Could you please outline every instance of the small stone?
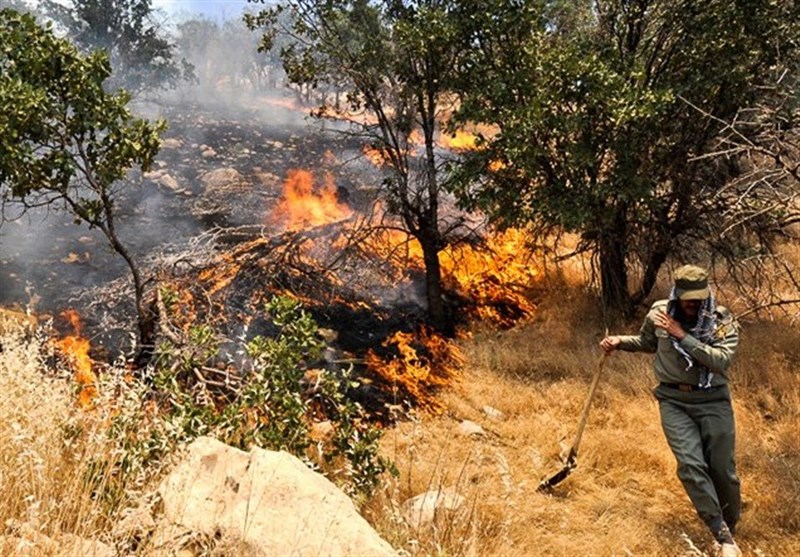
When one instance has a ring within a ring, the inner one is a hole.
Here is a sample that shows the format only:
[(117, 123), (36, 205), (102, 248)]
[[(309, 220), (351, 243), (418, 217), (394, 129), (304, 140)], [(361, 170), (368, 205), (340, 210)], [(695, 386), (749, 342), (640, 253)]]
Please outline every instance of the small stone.
[(459, 434), (464, 436), (483, 435), (485, 434), (484, 429), (478, 424), (474, 422), (468, 420), (464, 420), (457, 426), (456, 431)]
[(482, 408), (483, 413), (488, 417), (494, 420), (499, 421), (505, 420), (506, 416), (503, 412), (497, 409), (487, 405)]
[(443, 514), (453, 514), (459, 511), (465, 502), (465, 498), (459, 495), (451, 488), (444, 488), (446, 489), (434, 490), (415, 496), (403, 503), (403, 516), (407, 523), (413, 528), (418, 529), (434, 521), (439, 516)]
[(175, 191), (179, 191), (180, 187), (176, 179), (169, 174), (165, 174), (159, 178), (158, 183), (163, 186), (169, 189)]

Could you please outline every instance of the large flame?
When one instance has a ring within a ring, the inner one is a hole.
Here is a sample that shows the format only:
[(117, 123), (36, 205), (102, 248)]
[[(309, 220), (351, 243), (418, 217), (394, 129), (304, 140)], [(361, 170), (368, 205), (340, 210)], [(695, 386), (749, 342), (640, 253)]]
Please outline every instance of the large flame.
[(96, 386), (97, 378), (92, 369), (92, 361), (89, 356), (90, 344), (89, 340), (82, 337), (82, 326), (79, 315), (74, 309), (68, 309), (61, 313), (63, 317), (69, 321), (73, 328), (75, 335), (69, 335), (58, 341), (57, 345), (68, 361), (75, 373), (75, 378), (79, 388), (79, 403), (84, 407), (90, 407), (97, 394)]
[(283, 197), (272, 213), (272, 219), (284, 225), (287, 230), (294, 231), (344, 220), (352, 215), (352, 210), (345, 203), (341, 203), (337, 198), (337, 189), (332, 176), (326, 173), (324, 179), (324, 183), (320, 186), (315, 185), (314, 176), (310, 171), (296, 169), (290, 170), (284, 184)]
[(451, 341), (424, 325), (416, 332), (397, 331), (382, 343), (383, 347), (392, 351), (393, 355), (383, 359), (374, 350), (369, 350), (364, 358), (369, 369), (388, 383), (395, 392), (403, 398), (416, 401), (419, 407), (435, 412), (443, 409), (443, 404), (435, 396), (435, 389), (453, 385), (459, 378), (464, 359), (457, 346)]
[[(481, 245), (463, 244), (451, 245), (439, 254), (443, 282), (448, 289), (470, 302), (476, 318), (489, 321), (501, 327), (509, 327), (533, 314), (535, 308), (524, 293), (534, 286), (540, 275), (539, 270), (535, 265), (535, 257), (528, 245), (525, 231), (517, 229), (489, 233)], [(401, 230), (384, 229), (376, 232), (364, 242), (368, 250), (379, 257), (391, 262), (396, 272), (395, 281), (409, 270), (424, 270), (422, 247), (416, 239)]]
[(509, 327), (533, 314), (535, 307), (524, 293), (535, 284), (541, 274), (534, 264), (534, 255), (528, 245), (526, 232), (518, 229), (509, 229), (488, 235), (483, 246), (461, 245), (450, 246), (440, 254), (443, 279), (448, 288), (474, 303), (474, 309), (479, 319), (491, 322), (502, 327)]

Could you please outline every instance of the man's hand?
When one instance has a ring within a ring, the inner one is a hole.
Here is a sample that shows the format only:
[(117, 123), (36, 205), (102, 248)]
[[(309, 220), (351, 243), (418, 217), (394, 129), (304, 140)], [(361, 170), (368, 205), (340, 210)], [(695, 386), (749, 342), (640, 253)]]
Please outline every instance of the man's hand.
[(607, 354), (612, 352), (617, 349), (620, 343), (620, 338), (615, 336), (608, 336), (603, 338), (600, 344), (601, 349)]
[(674, 337), (680, 341), (686, 336), (686, 333), (678, 322), (665, 312), (662, 310), (658, 310), (654, 317), (654, 325), (658, 328), (665, 330), (669, 335)]

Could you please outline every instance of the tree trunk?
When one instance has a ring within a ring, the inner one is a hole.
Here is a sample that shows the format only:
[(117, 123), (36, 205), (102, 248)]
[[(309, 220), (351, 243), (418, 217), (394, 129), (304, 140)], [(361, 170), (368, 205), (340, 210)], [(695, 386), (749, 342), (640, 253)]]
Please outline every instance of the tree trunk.
[(111, 242), (113, 249), (124, 258), (130, 270), (134, 285), (138, 335), (138, 351), (133, 362), (135, 369), (141, 369), (149, 363), (154, 353), (157, 315), (153, 310), (152, 304), (147, 304), (145, 300), (145, 289), (141, 274), (135, 262), (125, 247), (115, 237)]
[(441, 270), (438, 245), (429, 239), (420, 238), (425, 267), (426, 295), (428, 307), (428, 316), (433, 326), (442, 333), (451, 337), (454, 333), (454, 326), (443, 297)]
[(631, 302), (634, 306), (640, 304), (650, 293), (655, 285), (659, 271), (666, 260), (671, 248), (668, 243), (662, 240), (661, 242), (657, 243), (657, 247), (650, 252), (646, 263), (640, 286), (636, 293), (631, 297)]
[(633, 308), (627, 285), (628, 280), (626, 260), (627, 226), (625, 219), (625, 212), (623, 208), (616, 208), (612, 225), (602, 231), (598, 241), (602, 297), (603, 303), (606, 310), (628, 316)]
[(154, 304), (147, 304), (145, 300), (145, 287), (141, 273), (133, 257), (125, 246), (118, 238), (114, 223), (113, 206), (109, 201), (105, 200), (106, 223), (100, 227), (106, 236), (112, 248), (116, 252), (124, 259), (130, 270), (134, 287), (138, 335), (138, 351), (134, 359), (133, 364), (136, 369), (140, 369), (146, 366), (152, 358), (155, 347), (157, 313), (154, 309)]

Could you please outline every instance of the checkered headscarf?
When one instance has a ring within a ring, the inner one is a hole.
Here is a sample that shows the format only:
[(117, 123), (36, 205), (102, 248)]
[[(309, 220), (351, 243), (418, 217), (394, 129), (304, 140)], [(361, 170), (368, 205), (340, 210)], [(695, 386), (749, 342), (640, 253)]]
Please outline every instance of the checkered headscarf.
[[(696, 324), (688, 333), (704, 344), (710, 344), (715, 337), (717, 328), (716, 303), (713, 294), (709, 291), (708, 297), (703, 301), (699, 310)], [(713, 374), (709, 369), (693, 359), (680, 345), (676, 338), (671, 337), (672, 346), (687, 360), (687, 372), (695, 368), (699, 374), (698, 386), (705, 389), (710, 387)], [(673, 286), (668, 299), (667, 313), (675, 319), (678, 308), (678, 298), (675, 286)]]

